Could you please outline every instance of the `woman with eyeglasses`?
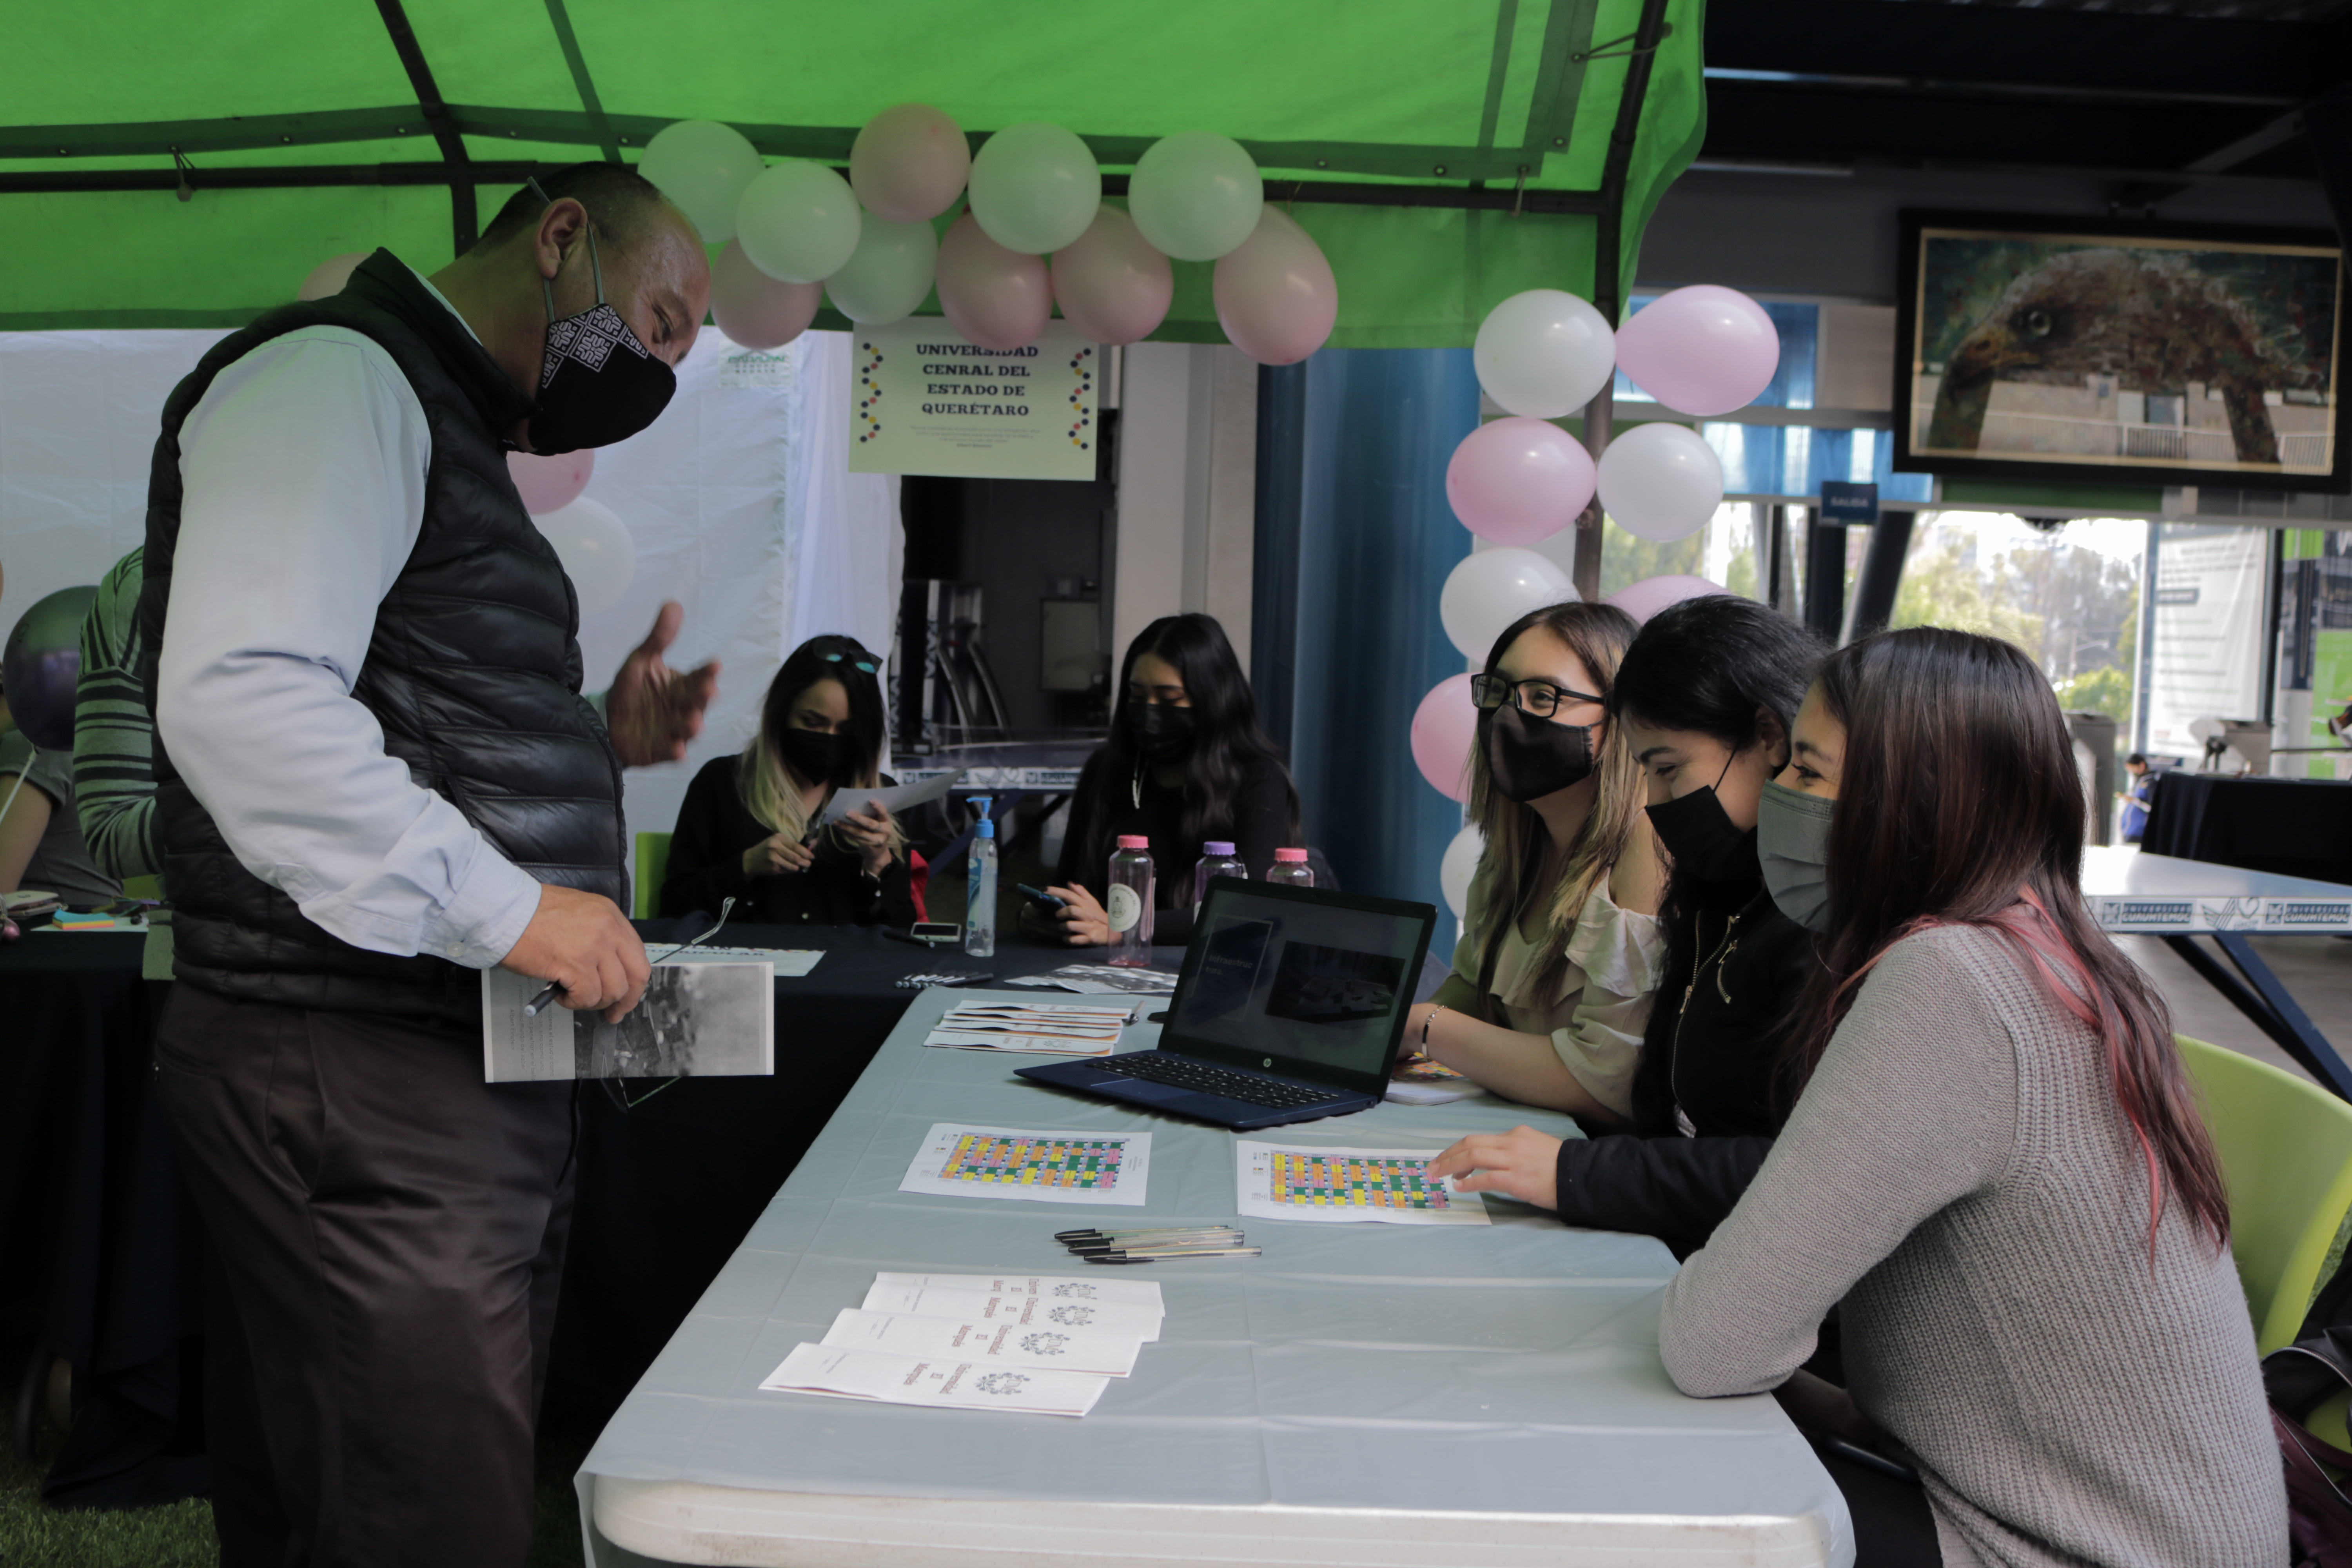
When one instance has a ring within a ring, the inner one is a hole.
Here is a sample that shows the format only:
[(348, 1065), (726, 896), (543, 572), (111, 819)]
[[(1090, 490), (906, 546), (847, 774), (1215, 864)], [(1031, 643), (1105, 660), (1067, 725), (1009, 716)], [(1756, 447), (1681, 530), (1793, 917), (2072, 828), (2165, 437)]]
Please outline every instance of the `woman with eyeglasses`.
[(918, 919), (903, 835), (887, 810), (875, 804), (820, 828), (814, 826), (837, 788), (887, 786), (896, 782), (877, 770), (886, 721), (877, 658), (852, 637), (827, 635), (811, 638), (788, 657), (767, 689), (758, 734), (742, 754), (712, 760), (692, 780), (681, 807), (658, 903), (663, 917), (717, 911), (729, 896), (739, 900), (737, 917), (755, 923), (908, 926)]
[(1507, 1099), (1614, 1126), (1631, 1117), (1633, 1078), (1664, 952), (1656, 917), (1665, 871), (1645, 818), (1639, 771), (1607, 709), (1612, 683), (1636, 626), (1614, 606), (1570, 603), (1528, 613), (1503, 631), (1472, 685), (1480, 717), (1469, 763), (1471, 815), (1486, 837), (1450, 977), (1409, 1016), (1403, 1043)]
[(1444, 1152), (1432, 1171), (1554, 1210), (1569, 1225), (1656, 1236), (1682, 1257), (1702, 1246), (1760, 1167), (1792, 1100), (1777, 1065), (1785, 1014), (1818, 966), (1810, 932), (1778, 910), (1763, 883), (1756, 829), (1766, 783), (1790, 761), (1790, 729), (1822, 647), (1801, 628), (1765, 605), (1716, 594), (1668, 607), (1644, 624), (1621, 666), (1610, 705), (1646, 785), (1647, 820), (1674, 863), (1660, 918), (1666, 949), (1664, 976), (1634, 1072), (1629, 1134), (1563, 1141), (1530, 1127), (1465, 1138)]
[(1263, 879), (1278, 847), (1301, 846), (1297, 795), (1282, 758), (1257, 723), (1253, 694), (1227, 637), (1215, 618), (1196, 612), (1155, 619), (1133, 640), (1123, 661), (1108, 739), (1088, 760), (1074, 793), (1055, 894), (1065, 905), (1050, 916), (1025, 903), (1020, 919), (1024, 931), (1037, 940), (1085, 946), (1108, 943), (1108, 861), (1120, 836), (1147, 837), (1156, 876), (1154, 942), (1183, 943), (1192, 934), (1192, 869), (1208, 841), (1231, 841), (1252, 879)]

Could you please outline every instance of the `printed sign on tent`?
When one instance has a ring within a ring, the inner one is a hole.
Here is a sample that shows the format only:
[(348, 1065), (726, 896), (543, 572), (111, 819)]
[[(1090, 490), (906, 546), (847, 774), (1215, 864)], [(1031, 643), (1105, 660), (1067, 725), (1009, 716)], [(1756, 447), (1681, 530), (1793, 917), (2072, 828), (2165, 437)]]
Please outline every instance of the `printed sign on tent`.
[(1031, 345), (1003, 351), (982, 348), (956, 334), (942, 319), (923, 317), (857, 331), (854, 335), (849, 468), (855, 473), (1091, 480), (1096, 475), (1099, 426), (1096, 401), (1102, 350), (1057, 320)]

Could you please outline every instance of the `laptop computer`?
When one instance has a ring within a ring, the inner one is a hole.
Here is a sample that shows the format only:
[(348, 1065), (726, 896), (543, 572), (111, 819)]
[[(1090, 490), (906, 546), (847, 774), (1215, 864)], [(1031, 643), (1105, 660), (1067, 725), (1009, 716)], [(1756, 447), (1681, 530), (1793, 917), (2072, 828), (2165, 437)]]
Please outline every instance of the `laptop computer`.
[(1381, 1100), (1435, 922), (1433, 905), (1218, 877), (1209, 883), (1156, 1049), (1022, 1068), (1018, 1077), (1247, 1131), (1367, 1110)]

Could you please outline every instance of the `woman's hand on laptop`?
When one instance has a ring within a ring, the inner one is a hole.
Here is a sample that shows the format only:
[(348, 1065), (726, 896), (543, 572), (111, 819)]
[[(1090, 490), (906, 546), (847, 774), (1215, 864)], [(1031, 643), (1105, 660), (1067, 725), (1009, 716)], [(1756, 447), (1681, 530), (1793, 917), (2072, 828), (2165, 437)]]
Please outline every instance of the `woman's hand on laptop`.
[(1558, 1206), (1558, 1160), (1563, 1141), (1523, 1124), (1504, 1134), (1473, 1134), (1455, 1142), (1432, 1160), (1427, 1169), (1430, 1176), (1451, 1178), (1456, 1190), (1465, 1192), (1491, 1192), (1550, 1211)]

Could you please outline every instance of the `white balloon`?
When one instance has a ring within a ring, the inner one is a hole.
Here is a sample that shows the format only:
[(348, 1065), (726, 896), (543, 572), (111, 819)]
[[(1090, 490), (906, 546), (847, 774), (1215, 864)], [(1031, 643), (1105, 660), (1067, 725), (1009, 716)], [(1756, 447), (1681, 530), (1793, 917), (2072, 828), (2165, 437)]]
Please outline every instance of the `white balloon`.
[(1707, 523), (1723, 500), (1723, 474), (1720, 461), (1706, 442), (1695, 431), (1679, 424), (1654, 422), (1633, 426), (1612, 439), (1600, 461), (1598, 489), (1604, 512), (1630, 533), (1659, 542), (1679, 540), (1697, 531)]
[(1012, 124), (992, 134), (973, 158), (967, 187), (968, 209), (985, 235), (1000, 246), (1020, 254), (1041, 255), (1065, 249), (1087, 231), (1099, 208), (1101, 187), (1100, 168), (1082, 139), (1065, 128), (1040, 121)]
[(877, 326), (894, 323), (914, 313), (933, 288), (938, 247), (937, 233), (929, 221), (890, 222), (867, 214), (862, 220), (858, 244), (847, 261), (825, 280), (825, 291), (836, 309), (855, 322)]
[(1525, 548), (1507, 547), (1479, 551), (1464, 559), (1450, 573), (1441, 592), (1440, 615), (1447, 637), (1465, 658), (1483, 660), (1504, 628), (1529, 611), (1579, 599), (1569, 575), (1547, 557)]
[(1480, 326), (1473, 347), (1476, 379), (1490, 397), (1513, 415), (1556, 419), (1585, 405), (1612, 378), (1615, 359), (1614, 335), (1606, 319), (1588, 301), (1560, 289), (1536, 289), (1509, 297), (1494, 307)]
[(745, 257), (771, 278), (789, 283), (817, 283), (841, 268), (856, 251), (861, 234), (861, 212), (848, 184), (828, 166), (796, 160), (771, 167), (745, 186), (737, 210), (736, 237)]
[(581, 613), (584, 617), (610, 608), (618, 603), (633, 581), (635, 560), (634, 542), (626, 524), (610, 508), (583, 495), (557, 510), (533, 518), (534, 523), (554, 547), (578, 596)]
[(636, 166), (636, 172), (660, 190), (694, 222), (706, 243), (720, 244), (735, 236), (738, 204), (744, 189), (761, 171), (761, 157), (750, 142), (730, 126), (707, 121), (688, 121), (672, 123), (653, 137)]
[(1485, 845), (1483, 835), (1475, 824), (1464, 826), (1444, 852), (1439, 872), (1442, 893), (1448, 907), (1458, 920), (1466, 920), (1470, 885), (1484, 852)]

